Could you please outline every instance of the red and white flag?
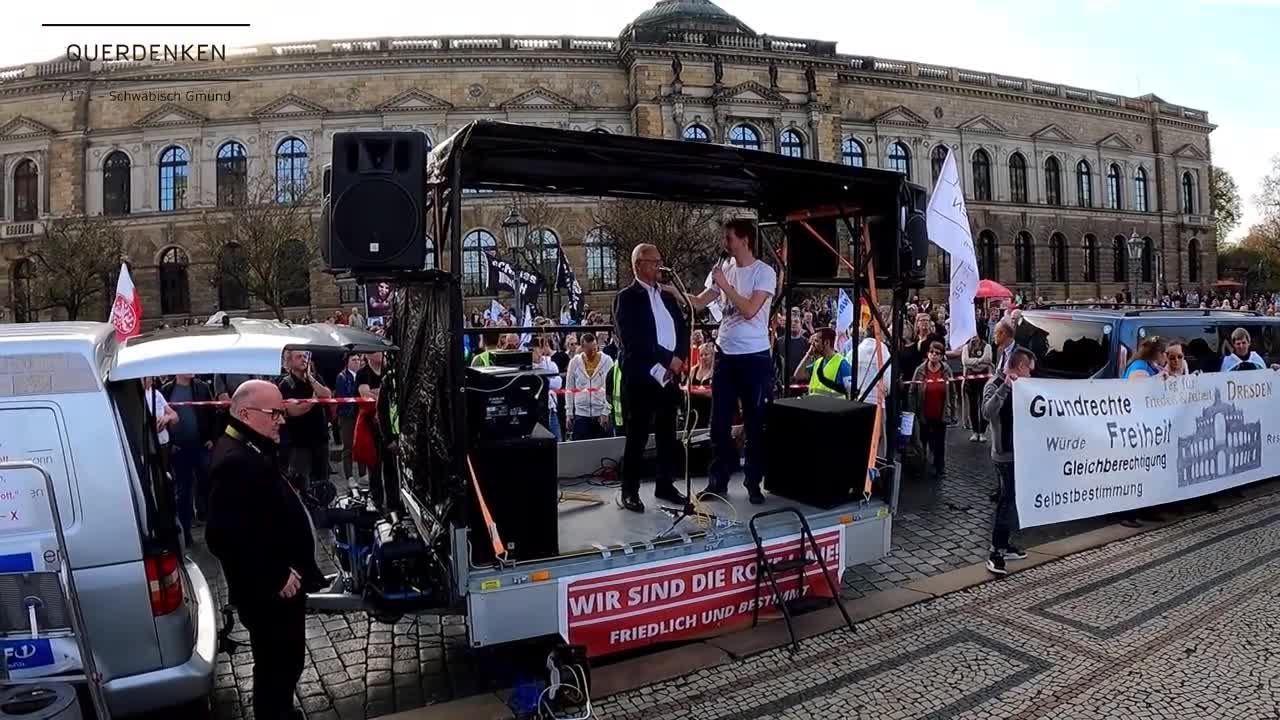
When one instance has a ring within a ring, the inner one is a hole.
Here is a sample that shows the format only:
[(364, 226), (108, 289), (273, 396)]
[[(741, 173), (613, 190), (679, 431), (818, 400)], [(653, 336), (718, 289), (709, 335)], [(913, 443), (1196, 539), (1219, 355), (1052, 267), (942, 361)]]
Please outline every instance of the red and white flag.
[(110, 320), (116, 329), (117, 340), (121, 341), (140, 334), (142, 309), (139, 297), (126, 264), (122, 263), (117, 284), (116, 293), (111, 312)]

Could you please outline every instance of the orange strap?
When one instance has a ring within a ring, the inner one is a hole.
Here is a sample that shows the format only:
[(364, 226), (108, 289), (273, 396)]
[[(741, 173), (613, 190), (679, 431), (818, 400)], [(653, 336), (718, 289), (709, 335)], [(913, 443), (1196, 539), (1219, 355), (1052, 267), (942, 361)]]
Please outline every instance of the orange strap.
[(505, 562), (507, 553), (495, 523), (487, 506), (475, 471), (470, 457), (468, 454), (467, 463), (474, 490), (490, 540), (495, 557)]

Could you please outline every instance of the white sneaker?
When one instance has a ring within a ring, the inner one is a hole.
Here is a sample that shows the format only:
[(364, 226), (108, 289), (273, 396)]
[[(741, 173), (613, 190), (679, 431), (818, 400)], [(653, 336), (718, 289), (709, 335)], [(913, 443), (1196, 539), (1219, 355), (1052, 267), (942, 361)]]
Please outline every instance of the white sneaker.
[(975, 433), (974, 433), (970, 435), (969, 441), (972, 442), (978, 442), (980, 438), (980, 436)]
[(978, 441), (981, 442), (986, 442), (986, 436), (984, 435), (978, 435)]

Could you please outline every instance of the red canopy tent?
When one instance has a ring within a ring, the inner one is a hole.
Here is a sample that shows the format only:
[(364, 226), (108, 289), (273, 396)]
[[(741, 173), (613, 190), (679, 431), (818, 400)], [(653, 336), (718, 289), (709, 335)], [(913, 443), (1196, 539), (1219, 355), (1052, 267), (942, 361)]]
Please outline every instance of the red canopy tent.
[(997, 282), (987, 279), (982, 279), (979, 283), (975, 297), (982, 299), (1011, 299), (1014, 295), (1009, 289)]

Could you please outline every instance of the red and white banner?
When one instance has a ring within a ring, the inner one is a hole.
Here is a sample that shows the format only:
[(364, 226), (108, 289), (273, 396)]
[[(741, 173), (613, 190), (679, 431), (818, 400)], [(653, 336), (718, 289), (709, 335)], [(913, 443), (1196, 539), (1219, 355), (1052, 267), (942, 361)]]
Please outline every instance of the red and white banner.
[[(750, 544), (700, 554), (694, 557), (648, 563), (632, 567), (561, 578), (559, 584), (559, 632), (569, 643), (584, 645), (589, 656), (600, 656), (653, 644), (714, 635), (751, 622), (755, 600), (756, 548)], [(841, 524), (814, 531), (815, 541), (835, 585), (839, 589), (845, 549), (845, 526)], [(805, 569), (803, 585), (798, 571), (789, 571), (779, 578), (779, 588), (788, 600), (800, 597), (831, 597), (818, 563)], [(799, 557), (802, 541), (798, 534), (765, 542), (766, 555), (772, 562)], [(766, 576), (761, 583), (760, 603), (762, 619), (781, 614), (773, 605), (773, 595)], [(806, 556), (812, 556), (810, 549), (804, 548)]]
[(122, 263), (118, 279), (115, 298), (112, 307), (110, 321), (115, 327), (118, 341), (123, 341), (128, 338), (140, 334), (142, 310), (139, 296), (134, 285), (127, 265)]

